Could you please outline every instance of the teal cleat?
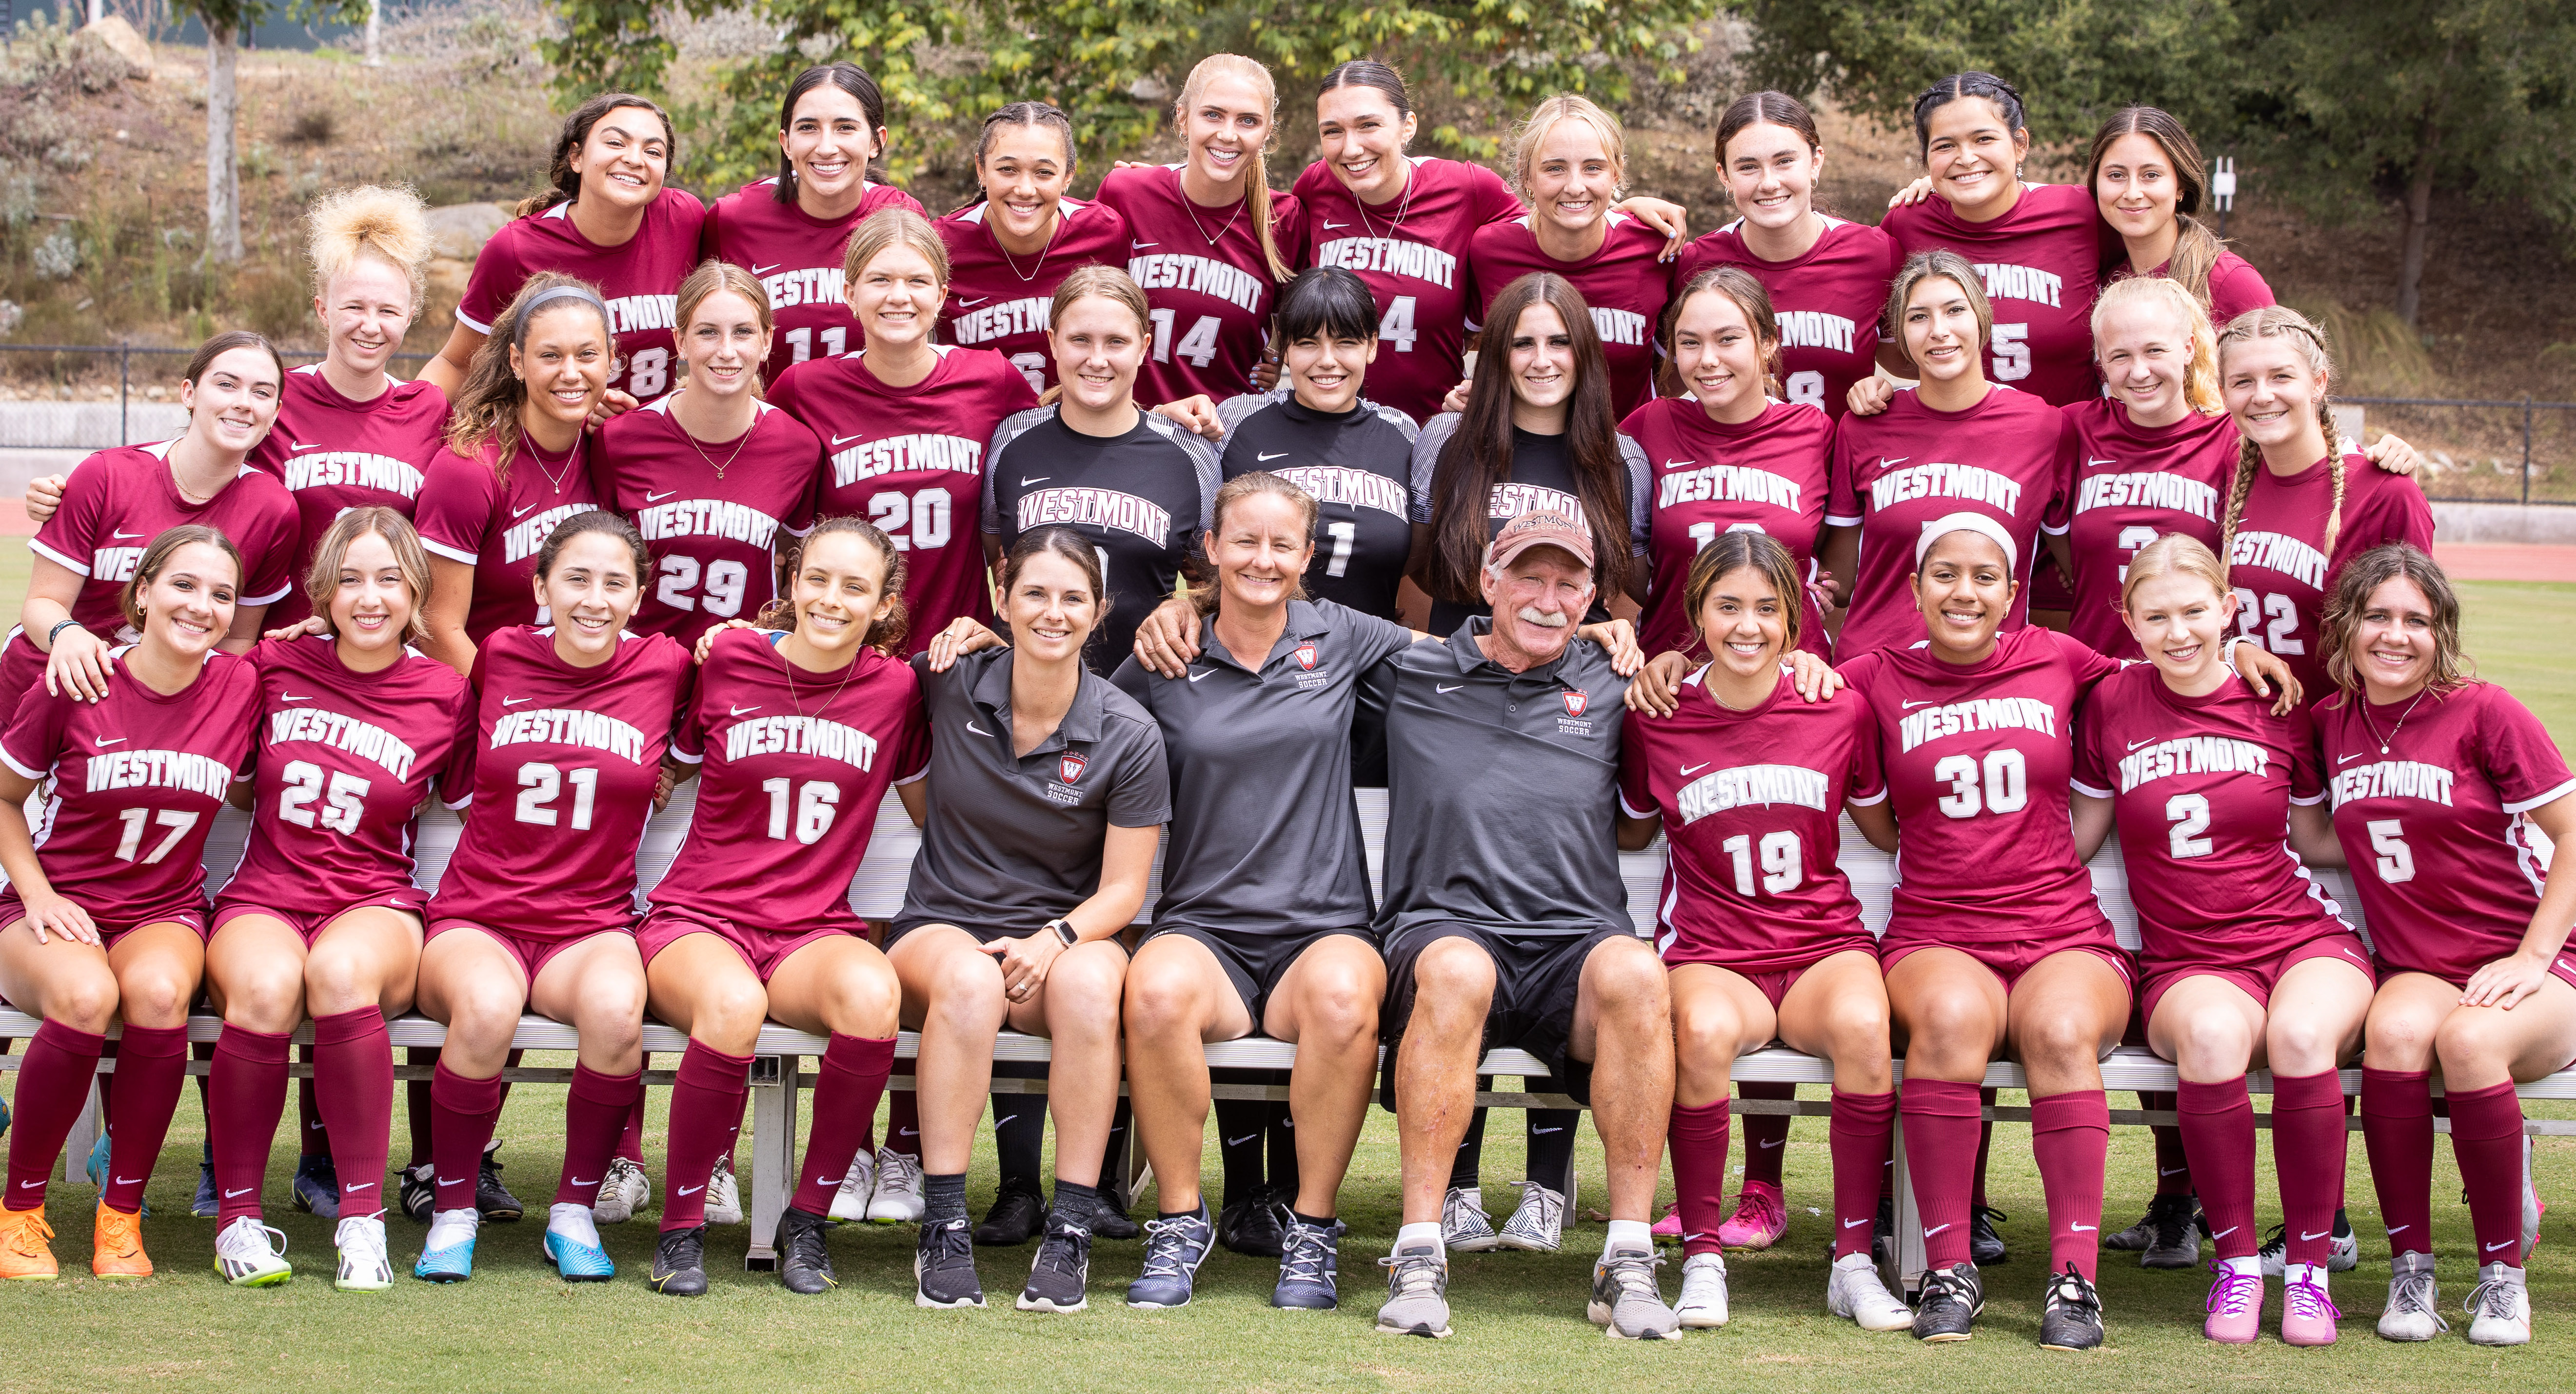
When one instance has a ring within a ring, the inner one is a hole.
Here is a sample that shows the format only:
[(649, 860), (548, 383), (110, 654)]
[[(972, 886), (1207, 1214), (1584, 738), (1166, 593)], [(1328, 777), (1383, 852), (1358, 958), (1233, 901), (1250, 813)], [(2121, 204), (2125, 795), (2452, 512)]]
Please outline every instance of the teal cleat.
[(615, 1265), (603, 1249), (549, 1230), (543, 1239), (543, 1253), (556, 1267), (560, 1276), (567, 1282), (606, 1282), (615, 1276)]
[(467, 1281), (473, 1274), (474, 1236), (469, 1234), (462, 1243), (423, 1252), (415, 1264), (412, 1275), (417, 1279), (439, 1283), (453, 1283)]

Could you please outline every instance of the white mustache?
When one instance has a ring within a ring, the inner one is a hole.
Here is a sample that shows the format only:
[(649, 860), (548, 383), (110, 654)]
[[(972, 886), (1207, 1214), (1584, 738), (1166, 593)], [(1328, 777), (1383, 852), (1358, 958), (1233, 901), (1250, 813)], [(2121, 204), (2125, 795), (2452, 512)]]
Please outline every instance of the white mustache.
[(1518, 618), (1526, 622), (1552, 628), (1564, 628), (1570, 624), (1570, 618), (1561, 612), (1551, 613), (1543, 612), (1532, 606), (1524, 606), (1517, 612)]

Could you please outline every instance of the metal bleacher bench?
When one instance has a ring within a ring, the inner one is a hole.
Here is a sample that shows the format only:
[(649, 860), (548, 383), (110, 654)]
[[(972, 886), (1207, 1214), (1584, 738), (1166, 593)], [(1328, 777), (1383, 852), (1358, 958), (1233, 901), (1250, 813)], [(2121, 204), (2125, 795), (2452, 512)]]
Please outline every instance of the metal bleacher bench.
[[(771, 1024), (760, 1032), (751, 1072), (752, 1162), (746, 1173), (749, 1267), (774, 1265), (774, 1230), (796, 1178), (799, 1094), (815, 1082), (802, 1060), (825, 1052), (826, 1039)], [(860, 915), (881, 921), (896, 914), (921, 836), (891, 793), (881, 804), (867, 854), (851, 880), (849, 902)], [(1873, 932), (1884, 931), (1895, 877), (1895, 858), (1870, 846), (1846, 820), (1840, 858)], [(650, 826), (638, 854), (638, 883), (649, 892), (676, 854), (694, 804), (696, 785), (691, 782)], [(1830, 1062), (1775, 1046), (1741, 1056), (1732, 1070), (1737, 1081), (1826, 1084), (1832, 1079)], [(2116, 838), (2090, 864), (2097, 895), (2124, 946), (2137, 946), (2136, 921)], [(1650, 850), (1620, 856), (1630, 913), (1640, 935), (1650, 935), (1664, 867), (1661, 838)], [(2122, 1046), (2101, 1062), (2106, 1089), (2170, 1091), (2178, 1084), (2175, 1068), (2143, 1049)], [(435, 803), (421, 820), (416, 851), (420, 887), (434, 890), (463, 825)], [(1257, 1037), (1207, 1046), (1212, 1067), (1287, 1069), (1296, 1054), (1291, 1044)], [(1898, 1268), (1909, 1292), (1918, 1286), (1923, 1249), (1898, 1134)], [(208, 885), (220, 887), (239, 858), (248, 819), (227, 808), (208, 841)], [(1382, 790), (1361, 790), (1358, 797), (1371, 880), (1382, 879), (1386, 800)], [(577, 1045), (573, 1028), (537, 1015), (523, 1017), (513, 1044), (524, 1049), (570, 1051)], [(389, 1025), (397, 1047), (440, 1045), (445, 1028), (426, 1018), (408, 1014)], [(1480, 1075), (1543, 1076), (1541, 1062), (1518, 1050), (1499, 1049), (1480, 1062)], [(1046, 1039), (1004, 1031), (995, 1048), (996, 1061), (1045, 1061), (1050, 1053)], [(2315, 877), (2366, 937), (2368, 930), (2344, 872), (2319, 868)], [(1547, 1093), (1483, 1092), (1478, 1102), (1503, 1108), (1574, 1107), (1570, 1097)], [(2576, 1071), (2566, 1071), (2520, 1087), (2524, 1099), (2576, 1100)], [(94, 1102), (66, 1148), (65, 1179), (77, 1180), (96, 1127)], [(1828, 1114), (1823, 1101), (1738, 1100), (1737, 1113)], [(685, 1034), (648, 1020), (642, 1040), (646, 1053), (674, 1054), (686, 1048)], [(2019, 1065), (1998, 1060), (1987, 1071), (1987, 1086), (2017, 1090), (2025, 1084)], [(0, 1038), (31, 1036), (37, 1020), (0, 1005)], [(1219, 1097), (1286, 1097), (1279, 1085), (1216, 1084)], [(507, 1073), (516, 1082), (567, 1083), (568, 1069), (525, 1067)], [(221, 1018), (200, 1013), (190, 1019), (190, 1040), (212, 1042), (221, 1031)], [(2172, 1122), (2172, 1114), (2114, 1110), (2114, 1124)], [(2535, 1133), (2576, 1133), (2576, 1123), (2536, 1119), (2525, 1126)], [(1161, 881), (1159, 855), (1139, 923), (1148, 919)], [(1042, 1091), (1044, 1082), (996, 1079), (996, 1090)], [(915, 1058), (919, 1038), (907, 1030), (897, 1046), (898, 1061)], [(1996, 1107), (1988, 1115), (2003, 1121), (2027, 1121), (2026, 1108)], [(2340, 1073), (2346, 1095), (2359, 1093), (2360, 1070), (2348, 1067)], [(2253, 1093), (2270, 1093), (2269, 1073), (2256, 1071), (2247, 1080)], [(648, 1084), (669, 1085), (670, 1071), (649, 1071)], [(405, 1064), (396, 1072), (407, 1079), (427, 1072)], [(299, 1043), (311, 1040), (309, 1022), (295, 1036)], [(15, 1068), (15, 1054), (0, 1059), (0, 1068)]]

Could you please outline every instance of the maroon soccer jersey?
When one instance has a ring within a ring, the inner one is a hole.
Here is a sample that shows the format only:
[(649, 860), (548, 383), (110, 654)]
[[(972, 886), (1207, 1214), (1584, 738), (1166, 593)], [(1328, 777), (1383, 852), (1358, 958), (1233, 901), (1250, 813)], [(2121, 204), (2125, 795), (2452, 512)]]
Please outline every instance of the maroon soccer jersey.
[(2169, 427), (2153, 428), (2135, 425), (2125, 403), (2098, 397), (2063, 408), (2058, 459), (2072, 521), (2067, 537), (2074, 568), (2069, 632), (2100, 653), (2123, 658), (2144, 657), (2119, 612), (2120, 593), (2132, 555), (2160, 535), (2182, 532), (2215, 549), (2219, 540), (2219, 520), (2239, 457), (2240, 438), (2231, 417), (2193, 412)]
[[(1692, 398), (1651, 400), (1621, 423), (1621, 432), (1637, 442), (1649, 462), (1654, 488), (1649, 547), (1654, 580), (1640, 632), (1647, 653), (1698, 649), (1683, 594), (1693, 558), (1721, 532), (1748, 530), (1766, 532), (1791, 552), (1802, 581), (1812, 579), (1814, 551), (1826, 512), (1833, 423), (1820, 410), (1773, 401), (1752, 421), (1736, 426), (1717, 422)], [(1801, 647), (1828, 657), (1832, 651), (1818, 610), (1803, 589), (1798, 600), (1803, 613)]]
[(1900, 828), (1898, 878), (1885, 943), (2044, 943), (2109, 933), (2086, 867), (2075, 855), (2069, 818), (2073, 715), (2086, 689), (2120, 666), (2053, 630), (2027, 627), (1999, 634), (1995, 651), (1975, 665), (1952, 665), (1932, 655), (1927, 645), (1882, 647), (1841, 664), (1840, 671), (1873, 711), (1884, 769)]
[(367, 902), (417, 911), (425, 900), (413, 884), (412, 832), (434, 785), (452, 806), (468, 801), (475, 739), (473, 694), (464, 677), (436, 660), (408, 651), (389, 668), (366, 674), (347, 669), (328, 635), (263, 641), (250, 656), (258, 671), (260, 699), (252, 828), (239, 870), (218, 893), (223, 900), (321, 919)]
[[(1153, 319), (1154, 346), (1138, 376), (1137, 397), (1142, 403), (1161, 404), (1204, 393), (1218, 402), (1253, 389), (1251, 376), (1261, 357), (1279, 284), (1272, 276), (1244, 201), (1220, 209), (1197, 205), (1181, 192), (1180, 165), (1114, 169), (1098, 188), (1098, 202), (1121, 213), (1129, 232), (1128, 273), (1146, 293)], [(1270, 195), (1273, 235), (1283, 262), (1292, 269), (1303, 261), (1303, 220), (1295, 196), (1274, 190)]]
[(1862, 527), (1857, 571), (1836, 650), (1843, 657), (1915, 642), (1925, 633), (1908, 584), (1922, 527), (1956, 511), (1985, 514), (2004, 524), (2016, 541), (2015, 576), (2023, 584), (2004, 622), (2009, 629), (2024, 624), (2038, 534), (2065, 530), (2057, 452), (2062, 423), (2059, 413), (2031, 393), (1991, 388), (1983, 401), (1962, 412), (1926, 408), (1913, 390), (1899, 390), (1884, 414), (1845, 417), (1836, 429), (1827, 524)]
[[(2213, 325), (2222, 329), (2237, 316), (2254, 309), (2278, 303), (2266, 280), (2247, 261), (2232, 250), (2222, 250), (2209, 273), (2206, 303)], [(2124, 255), (2112, 264), (2104, 279), (2104, 285), (2131, 278), (2132, 273)], [(2147, 274), (2159, 277), (2170, 276), (2169, 262)]]
[(2099, 394), (2089, 317), (2098, 288), (2099, 211), (2091, 191), (2078, 185), (2024, 184), (2014, 208), (1985, 224), (1963, 221), (1940, 197), (1889, 210), (1881, 225), (1906, 254), (1942, 249), (1956, 251), (1977, 266), (1995, 317), (1987, 370), (1992, 381), (2012, 385), (2061, 407)]
[(1121, 266), (1129, 253), (1127, 224), (1115, 209), (1099, 202), (1060, 198), (1058, 224), (1047, 248), (1027, 258), (1004, 251), (986, 224), (989, 202), (980, 200), (934, 223), (950, 259), (951, 283), (939, 315), (940, 337), (951, 345), (999, 351), (1023, 376), (1034, 393), (1056, 383), (1056, 369), (1047, 338), (1054, 292), (1072, 271), (1087, 264)]
[(0, 743), (0, 757), (18, 774), (39, 782), (40, 810), (33, 823), (34, 842), (48, 885), (101, 920), (128, 927), (205, 909), (203, 847), (237, 770), (245, 764), (259, 712), (258, 678), (249, 661), (213, 652), (194, 681), (176, 695), (158, 695), (124, 668), (122, 647), (112, 654), (107, 696), (95, 704), (35, 687), (25, 695)]
[(663, 636), (626, 635), (608, 662), (586, 670), (565, 663), (554, 652), (552, 630), (518, 625), (492, 633), (478, 652), (475, 677), (479, 696), (472, 781), (473, 810), (429, 908), (428, 921), (464, 920), (532, 941), (568, 942), (602, 931), (631, 930), (635, 917), (635, 858), (664, 754), (691, 687), (691, 653)]
[[(2384, 473), (2356, 454), (2320, 462), (2285, 479), (2258, 465), (2233, 541), (2228, 576), (2238, 601), (2238, 630), (2286, 661), (2312, 702), (2333, 688), (2318, 647), (2323, 606), (2333, 578), (2350, 558), (2375, 546), (2402, 541), (2429, 552), (2434, 530), (2429, 504), (2412, 478)], [(2332, 469), (2339, 465), (2345, 478), (2340, 527), (2331, 556), (2320, 550), (2333, 500)]]
[(1661, 816), (1671, 851), (1658, 908), (1657, 947), (1668, 963), (1708, 962), (1746, 974), (1790, 971), (1842, 950), (1872, 947), (1857, 900), (1837, 862), (1843, 806), (1876, 804), (1887, 797), (1871, 709), (1852, 693), (1812, 704), (1801, 701), (1785, 671), (1765, 705), (1743, 713), (1720, 706), (1703, 687), (1704, 668), (1683, 680), (1672, 716), (1628, 715), (1620, 754), (1620, 799), (1628, 817)]
[(1465, 323), (1482, 302), (1472, 297), (1467, 253), (1477, 228), (1519, 217), (1525, 211), (1501, 178), (1479, 164), (1412, 156), (1406, 191), (1390, 204), (1363, 206), (1322, 161), (1308, 166), (1293, 187), (1306, 221), (1305, 242), (1312, 265), (1349, 268), (1368, 284), (1381, 312), (1379, 357), (1367, 368), (1368, 397), (1422, 422), (1439, 413), (1444, 397), (1463, 377)]
[(567, 517), (605, 506), (592, 474), (592, 435), (585, 431), (568, 461), (542, 462), (523, 437), (504, 480), (497, 472), (498, 444), (488, 442), (470, 459), (442, 447), (430, 461), (415, 518), (424, 547), (433, 554), (474, 567), (474, 591), (464, 624), (468, 638), (479, 646), (489, 634), (508, 626), (546, 622), (532, 589), (538, 551), (551, 531)]
[(775, 198), (779, 182), (774, 175), (750, 183), (710, 205), (700, 235), (700, 254), (743, 267), (762, 283), (773, 311), (775, 329), (771, 352), (762, 369), (763, 383), (773, 382), (787, 367), (818, 357), (829, 357), (863, 348), (864, 333), (844, 300), (846, 248), (855, 228), (867, 217), (890, 207), (925, 213), (917, 199), (897, 187), (870, 183), (852, 213), (836, 219), (817, 219), (804, 212), (793, 197), (782, 203)]
[(1877, 227), (1825, 217), (1826, 231), (1805, 255), (1782, 263), (1759, 259), (1742, 243), (1740, 218), (1689, 243), (1677, 264), (1672, 284), (1676, 292), (1701, 270), (1724, 263), (1738, 266), (1755, 276), (1770, 294), (1780, 330), (1786, 400), (1816, 405), (1838, 420), (1846, 411), (1849, 388), (1875, 371), (1880, 324), (1891, 280), (1905, 256), (1892, 237)]
[(908, 663), (868, 649), (838, 674), (795, 673), (765, 633), (734, 631), (718, 635), (672, 746), (675, 757), (700, 764), (700, 791), (686, 839), (668, 874), (650, 894), (650, 904), (723, 917), (747, 928), (789, 935), (832, 927), (864, 935), (865, 924), (848, 906), (849, 878), (863, 857), (886, 789), (922, 776), (929, 758), (929, 728), (916, 677)]
[(2530, 924), (2546, 879), (2545, 842), (2523, 815), (2576, 791), (2576, 778), (2542, 724), (2507, 690), (2474, 680), (2454, 692), (2377, 707), (2350, 693), (2311, 705), (2337, 836), (2346, 854), (2376, 956), (2390, 969), (2428, 973), (2462, 985), (2478, 968), (2514, 952)]
[(992, 435), (1010, 414), (1036, 406), (1036, 393), (1019, 371), (994, 350), (938, 346), (939, 361), (927, 378), (909, 387), (891, 387), (878, 380), (861, 355), (818, 361), (781, 376), (769, 400), (802, 422), (825, 442), (815, 510), (817, 517), (865, 516), (906, 553), (906, 601), (914, 652), (921, 652), (953, 620), (963, 615), (991, 624), (993, 609), (976, 517), (981, 506), (984, 454)]
[(2073, 783), (2083, 794), (2112, 799), (2129, 890), (2138, 914), (2142, 964), (2150, 975), (2188, 966), (2247, 967), (2270, 962), (2308, 940), (2351, 930), (2288, 846), (2288, 805), (2317, 803), (2325, 793), (2307, 714), (2273, 717), (2270, 702), (2231, 677), (2209, 696), (2189, 697), (2173, 692), (2153, 665), (2140, 662), (2096, 685), (2079, 717)]
[(801, 537), (813, 524), (812, 497), (821, 448), (813, 432), (770, 403), (754, 402), (754, 423), (746, 436), (722, 442), (697, 442), (672, 418), (669, 397), (612, 419), (602, 430), (597, 485), (603, 506), (633, 519), (648, 545), (654, 567), (632, 625), (635, 632), (666, 634), (689, 648), (706, 629), (727, 619), (752, 619), (775, 594), (780, 533)]
[(396, 381), (372, 400), (359, 402), (340, 394), (315, 363), (291, 370), (284, 379), (277, 418), (270, 432), (251, 452), (248, 462), (281, 480), (296, 502), (300, 523), (288, 593), (271, 608), (263, 627), (281, 628), (307, 617), (312, 609), (302, 586), (320, 539), (341, 514), (359, 507), (384, 506), (411, 517), (429, 460), (439, 448), (449, 405), (442, 391), (428, 381)]
[(1659, 260), (1667, 238), (1632, 215), (1614, 211), (1607, 214), (1608, 228), (1602, 247), (1581, 262), (1559, 262), (1540, 249), (1532, 213), (1475, 229), (1469, 245), (1470, 271), (1478, 296), (1471, 319), (1479, 323), (1497, 295), (1521, 275), (1544, 271), (1562, 276), (1575, 288), (1590, 311), (1607, 361), (1616, 413), (1632, 412), (1654, 396), (1653, 374), (1659, 351), (1654, 337), (1657, 321), (1678, 285), (1672, 266)]
[(676, 289), (697, 263), (705, 209), (694, 195), (667, 186), (647, 209), (639, 231), (625, 244), (605, 248), (592, 242), (573, 224), (570, 201), (503, 225), (479, 252), (454, 317), (469, 329), (486, 335), (529, 277), (542, 272), (558, 272), (584, 280), (597, 289), (607, 304), (617, 353), (607, 385), (648, 403), (676, 385), (675, 352)]

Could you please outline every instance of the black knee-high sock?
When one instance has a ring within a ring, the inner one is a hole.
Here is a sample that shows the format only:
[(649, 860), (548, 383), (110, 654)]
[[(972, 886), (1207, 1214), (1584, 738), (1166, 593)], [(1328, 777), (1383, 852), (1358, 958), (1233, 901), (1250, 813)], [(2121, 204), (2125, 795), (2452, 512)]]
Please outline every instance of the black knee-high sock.
[[(1283, 1204), (1294, 1204), (1301, 1182), (1301, 1173), (1297, 1155), (1294, 1122), (1287, 1100), (1269, 1102), (1266, 1131), (1268, 1136), (1268, 1182)], [(1286, 1072), (1279, 1072), (1279, 1083), (1286, 1083)]]
[[(1538, 1182), (1571, 1199), (1575, 1138), (1580, 1112), (1572, 1110), (1545, 1109), (1527, 1111), (1528, 1142), (1526, 1179)], [(1543, 1085), (1532, 1083), (1531, 1089), (1559, 1093), (1563, 1086), (1552, 1080)]]
[(1119, 1210), (1123, 1214), (1132, 1198), (1128, 1193), (1127, 1142), (1133, 1121), (1129, 1099), (1121, 1096), (1115, 1108), (1096, 1187), (1101, 1205)]
[[(1988, 1161), (1994, 1128), (1992, 1120), (1981, 1123), (1972, 1194), (1972, 1205), (1981, 1209), (1987, 1207), (1986, 1184)], [(1981, 1106), (1988, 1108), (1994, 1107), (1999, 1092), (1991, 1088), (1982, 1088), (1980, 1092)]]
[[(992, 1094), (999, 1179), (1004, 1186), (1016, 1185), (1043, 1193), (1043, 1153), (1047, 1099), (1044, 1093), (1001, 1093)], [(1046, 1062), (996, 1062), (993, 1073), (998, 1077), (1044, 1080), (1048, 1069)]]
[[(1470, 1121), (1453, 1164), (1449, 1185), (1451, 1189), (1480, 1188), (1481, 1159), (1488, 1119), (1488, 1109), (1481, 1106), (1473, 1110)], [(1480, 1092), (1491, 1090), (1490, 1077), (1479, 1076), (1476, 1086)]]
[[(1256, 1189), (1265, 1184), (1265, 1145), (1272, 1105), (1263, 1100), (1216, 1099), (1211, 1106), (1218, 1132), (1222, 1173), (1221, 1207), (1229, 1207), (1250, 1197)], [(1250, 1076), (1255, 1072), (1229, 1070), (1217, 1072), (1225, 1083), (1239, 1083), (1238, 1076)]]

